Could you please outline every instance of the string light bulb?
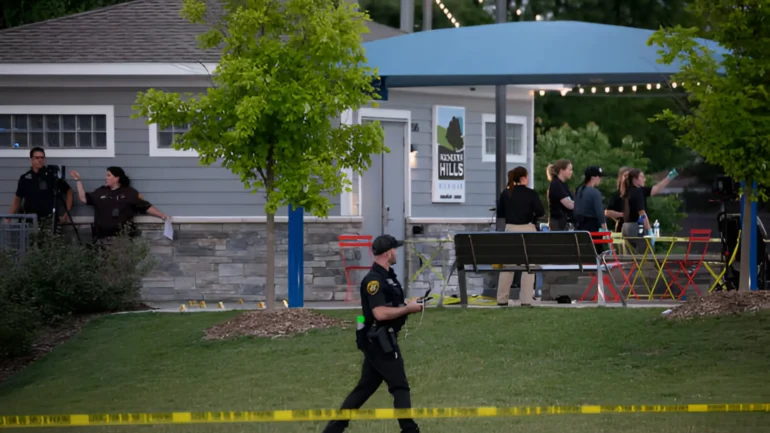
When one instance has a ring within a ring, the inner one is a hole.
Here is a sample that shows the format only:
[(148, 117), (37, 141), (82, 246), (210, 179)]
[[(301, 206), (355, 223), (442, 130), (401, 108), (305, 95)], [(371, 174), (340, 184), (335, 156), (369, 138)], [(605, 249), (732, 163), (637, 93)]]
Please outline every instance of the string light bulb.
[(540, 90), (539, 92), (540, 96), (544, 96), (545, 94), (545, 90)]
[(618, 89), (619, 92), (622, 93), (624, 89), (623, 85), (622, 87), (621, 85)]
[(677, 88), (677, 84), (676, 82), (672, 82), (672, 88), (676, 89)]
[(647, 84), (646, 86), (647, 90), (651, 90), (652, 89), (652, 85), (651, 84)]
[(637, 91), (637, 86), (635, 85), (632, 86), (632, 91), (635, 92)]
[(605, 93), (609, 93), (610, 91), (610, 87), (605, 87)]
[(660, 90), (659, 89), (661, 88), (661, 84), (659, 83), (657, 84), (656, 85), (656, 89)]
[(516, 14), (517, 16), (521, 16), (522, 12), (522, 10), (520, 9), (516, 9)]
[(591, 93), (594, 94), (596, 93), (596, 88), (594, 87), (591, 88)]
[[(453, 15), (442, 1), (443, 0), (435, 0), (435, 2), (438, 6), (440, 10), (444, 13), (445, 16), (456, 28), (461, 26), (459, 22)], [(479, 0), (479, 3), (483, 3), (483, 0)]]
[(538, 13), (535, 17), (536, 21), (540, 21), (542, 20), (542, 16), (539, 14)]
[(579, 93), (582, 94), (584, 93), (585, 89), (581, 87), (580, 89), (579, 87)]

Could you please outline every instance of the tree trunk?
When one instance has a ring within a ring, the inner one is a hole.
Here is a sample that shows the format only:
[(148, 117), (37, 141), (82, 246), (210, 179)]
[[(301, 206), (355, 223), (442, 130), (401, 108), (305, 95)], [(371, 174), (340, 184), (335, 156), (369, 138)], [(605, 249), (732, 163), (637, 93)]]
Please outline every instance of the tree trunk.
[(749, 281), (750, 277), (750, 263), (751, 227), (751, 211), (752, 203), (751, 198), (752, 192), (752, 182), (748, 180), (744, 182), (743, 198), (744, 196), (743, 211), (743, 219), (740, 244), (741, 251), (740, 260), (740, 277), (738, 291), (750, 291), (750, 285)]
[(269, 311), (275, 308), (275, 213), (267, 213), (267, 222), (266, 226), (267, 232), (267, 240), (266, 244), (267, 256), (267, 271), (265, 287), (266, 309)]

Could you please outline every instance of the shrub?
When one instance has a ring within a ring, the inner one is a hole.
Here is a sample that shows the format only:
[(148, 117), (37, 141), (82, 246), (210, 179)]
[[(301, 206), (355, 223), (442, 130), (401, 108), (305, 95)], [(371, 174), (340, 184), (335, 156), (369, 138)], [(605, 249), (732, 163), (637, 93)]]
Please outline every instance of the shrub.
[(17, 355), (26, 352), (41, 326), (53, 325), (73, 315), (115, 311), (125, 307), (138, 300), (142, 278), (150, 272), (155, 262), (151, 256), (148, 241), (139, 238), (131, 239), (126, 236), (119, 236), (109, 245), (102, 247), (72, 243), (67, 238), (40, 231), (33, 236), (25, 254), (20, 258), (6, 252), (0, 267), (0, 309), (3, 313), (0, 323), (0, 354)]

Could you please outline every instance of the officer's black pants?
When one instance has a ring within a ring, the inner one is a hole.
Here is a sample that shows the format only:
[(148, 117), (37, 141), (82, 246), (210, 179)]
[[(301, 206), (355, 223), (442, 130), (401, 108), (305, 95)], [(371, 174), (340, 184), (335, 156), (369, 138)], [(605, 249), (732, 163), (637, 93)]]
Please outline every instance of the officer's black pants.
[[(378, 348), (373, 347), (373, 343), (369, 343), (369, 347), (364, 350), (364, 358), (361, 376), (358, 383), (342, 404), (341, 409), (359, 409), (377, 390), (384, 380), (394, 400), (394, 408), (399, 409), (411, 408), (410, 390), (404, 367), (404, 362), (400, 352), (388, 354), (383, 354)], [(322, 433), (342, 433), (350, 423), (346, 420), (330, 421)], [(419, 428), (415, 421), (411, 419), (398, 419), (402, 433), (419, 433)]]

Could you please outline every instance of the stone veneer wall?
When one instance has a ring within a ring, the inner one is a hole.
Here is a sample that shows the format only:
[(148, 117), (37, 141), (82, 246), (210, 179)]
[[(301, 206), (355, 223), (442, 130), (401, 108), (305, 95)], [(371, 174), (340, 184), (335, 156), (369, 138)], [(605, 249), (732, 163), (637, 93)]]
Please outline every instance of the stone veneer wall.
[[(139, 224), (143, 237), (149, 240), (158, 263), (152, 274), (145, 278), (142, 299), (149, 301), (180, 300), (223, 300), (242, 299), (246, 301), (264, 299), (264, 287), (266, 280), (266, 228), (264, 223), (183, 223), (174, 225), (175, 232), (173, 241), (163, 237), (161, 224)], [(305, 300), (344, 300), (347, 286), (338, 243), (339, 234), (359, 234), (362, 223), (352, 220), (348, 222), (320, 221), (306, 221), (304, 225), (305, 254), (304, 261)], [(288, 290), (288, 225), (276, 221), (276, 295), (278, 299), (286, 299)], [(360, 258), (361, 252), (347, 251), (346, 260)]]
[[(207, 223), (174, 223), (174, 241), (163, 237), (163, 225), (156, 223), (139, 223), (138, 227), (151, 245), (151, 251), (158, 262), (156, 268), (143, 282), (142, 299), (148, 301), (174, 301), (197, 300), (222, 301), (242, 299), (246, 301), (263, 300), (266, 270), (266, 223)], [(305, 301), (340, 301), (345, 299), (347, 287), (338, 240), (339, 234), (360, 234), (362, 227), (361, 219), (352, 218), (344, 220), (306, 221), (304, 225), (305, 254), (304, 261)], [(442, 251), (432, 262), (432, 266), (439, 272), (448, 273), (454, 258), (454, 242), (438, 243), (429, 240), (440, 238), (452, 238), (456, 232), (490, 230), (491, 223), (460, 224), (452, 223), (407, 223), (407, 238), (416, 242), (413, 247), (427, 258), (438, 249)], [(419, 295), (431, 287), (433, 293), (441, 293), (442, 278), (426, 266), (413, 281), (409, 281), (421, 265), (420, 260), (408, 245), (403, 252), (406, 256), (406, 275), (401, 279), (411, 296)], [(276, 222), (276, 297), (285, 300), (288, 290), (288, 227), (286, 223)], [(468, 274), (469, 294), (481, 294), (485, 287), (494, 288), (496, 283), (490, 280), (491, 274), (478, 275)], [(347, 250), (345, 258), (348, 265), (371, 265), (367, 250)], [(358, 299), (358, 283), (364, 273), (353, 271), (353, 298)], [(445, 293), (452, 294), (458, 291), (456, 272), (450, 279)], [(90, 241), (87, 226), (82, 226), (79, 233), (85, 242)], [(423, 232), (419, 235), (411, 235), (414, 226), (422, 226)]]
[[(492, 222), (464, 224), (452, 223), (408, 223), (407, 228), (407, 238), (415, 242), (414, 247), (428, 260), (435, 251), (442, 250), (432, 261), (433, 268), (440, 273), (443, 265), (443, 271), (444, 275), (448, 274), (455, 257), (453, 242), (440, 243), (427, 241), (431, 239), (447, 238), (452, 239), (456, 233), (470, 231), (489, 231), (493, 226)], [(430, 288), (432, 292), (437, 294), (441, 292), (443, 283), (441, 277), (427, 266), (408, 286), (411, 295), (420, 295)], [(480, 275), (468, 274), (467, 278), (469, 294), (481, 294), (485, 287), (496, 285), (496, 276), (491, 274), (484, 274)], [(422, 266), (421, 260), (415, 253), (408, 251), (407, 274), (411, 276)], [(456, 271), (448, 281), (445, 294), (453, 294), (458, 293), (458, 279)], [(416, 225), (422, 227), (423, 232), (419, 235), (412, 235), (413, 229)]]

